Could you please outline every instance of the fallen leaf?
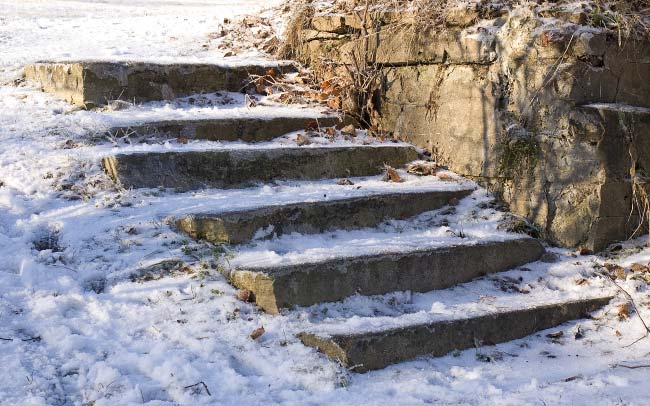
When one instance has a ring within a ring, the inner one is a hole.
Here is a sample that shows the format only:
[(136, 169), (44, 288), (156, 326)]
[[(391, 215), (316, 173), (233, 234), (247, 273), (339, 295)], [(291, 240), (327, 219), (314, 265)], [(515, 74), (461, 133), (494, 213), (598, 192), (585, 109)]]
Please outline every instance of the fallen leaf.
[(346, 134), (354, 137), (355, 135), (356, 137), (356, 130), (354, 126), (355, 125), (350, 124), (342, 128), (341, 131), (342, 134)]
[(330, 108), (335, 110), (339, 110), (341, 107), (341, 99), (338, 97), (333, 97), (328, 100), (327, 105)]
[(649, 267), (646, 265), (641, 264), (637, 263), (633, 263), (635, 264), (632, 264), (630, 268), (631, 268), (632, 272), (639, 273), (643, 273), (650, 272), (650, 267)]
[(265, 330), (263, 326), (256, 329), (250, 334), (250, 338), (254, 340), (256, 340), (260, 337), (265, 333)]
[(623, 334), (619, 331), (617, 330), (616, 329), (615, 334), (617, 337), (621, 337), (622, 335)]
[(346, 178), (340, 180), (336, 183), (339, 185), (354, 185), (354, 184), (350, 179)]
[(435, 175), (437, 167), (436, 162), (417, 161), (410, 164), (407, 168), (407, 172), (419, 176), (424, 176)]
[(583, 278), (581, 278), (577, 280), (576, 279), (575, 283), (580, 286), (584, 285), (589, 283), (587, 279)]
[(563, 331), (557, 331), (559, 332), (550, 333), (545, 336), (548, 338), (557, 339), (563, 337), (564, 334)]
[(312, 120), (308, 122), (305, 129), (308, 130), (313, 130), (315, 131), (319, 129), (319, 125), (317, 121), (316, 120)]
[(236, 298), (242, 301), (247, 302), (251, 302), (253, 299), (253, 292), (249, 290), (245, 289), (241, 289), (243, 290), (238, 290), (236, 294)]
[(455, 180), (452, 176), (448, 174), (443, 172), (444, 173), (438, 173), (437, 176), (441, 181), (455, 181)]
[(301, 133), (302, 134), (298, 134), (296, 138), (296, 142), (299, 146), (310, 145), (311, 143), (311, 141), (308, 136), (305, 135)]
[(603, 266), (608, 272), (618, 279), (625, 280), (626, 278), (626, 272), (624, 268), (616, 264), (608, 263), (604, 263)]
[(328, 127), (324, 129), (324, 132), (329, 136), (333, 137), (337, 135), (336, 129), (333, 127)]
[(592, 255), (593, 253), (593, 251), (587, 248), (583, 247), (579, 249), (579, 255), (584, 256), (588, 255)]
[(177, 140), (180, 144), (188, 144), (189, 141), (188, 138), (181, 136), (182, 137), (178, 137)]
[(619, 320), (629, 319), (630, 308), (629, 310), (629, 304), (625, 303), (618, 306), (618, 314)]
[(388, 165), (384, 165), (385, 170), (385, 174), (383, 180), (384, 181), (389, 182), (400, 183), (404, 181), (400, 176), (396, 169), (395, 169)]

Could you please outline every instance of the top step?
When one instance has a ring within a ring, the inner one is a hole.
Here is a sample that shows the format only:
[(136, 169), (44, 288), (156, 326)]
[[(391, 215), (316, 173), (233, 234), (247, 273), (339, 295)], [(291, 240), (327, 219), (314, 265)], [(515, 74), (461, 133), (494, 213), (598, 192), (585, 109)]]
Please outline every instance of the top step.
[(76, 105), (86, 108), (91, 108), (104, 105), (113, 100), (127, 100), (135, 103), (159, 100), (169, 100), (198, 93), (209, 93), (219, 91), (239, 91), (250, 75), (263, 75), (272, 68), (278, 73), (295, 72), (296, 68), (291, 62), (283, 61), (254, 64), (250, 65), (242, 64), (214, 64), (192, 63), (166, 64), (143, 62), (68, 61), (64, 62), (42, 62), (26, 66), (25, 71), (26, 78), (40, 83), (44, 91), (55, 94)]

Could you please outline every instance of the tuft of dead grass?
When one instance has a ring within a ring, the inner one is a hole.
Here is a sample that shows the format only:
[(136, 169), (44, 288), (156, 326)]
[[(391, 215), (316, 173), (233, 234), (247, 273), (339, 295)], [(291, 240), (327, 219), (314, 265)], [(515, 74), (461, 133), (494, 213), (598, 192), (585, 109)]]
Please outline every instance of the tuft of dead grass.
[(315, 12), (315, 8), (312, 4), (312, 0), (300, 0), (300, 2), (296, 4), (296, 11), (291, 18), (285, 31), (285, 36), (276, 53), (276, 56), (285, 59), (294, 59), (300, 61), (302, 60), (302, 52), (303, 46), (301, 38), (302, 31), (309, 26), (309, 23)]

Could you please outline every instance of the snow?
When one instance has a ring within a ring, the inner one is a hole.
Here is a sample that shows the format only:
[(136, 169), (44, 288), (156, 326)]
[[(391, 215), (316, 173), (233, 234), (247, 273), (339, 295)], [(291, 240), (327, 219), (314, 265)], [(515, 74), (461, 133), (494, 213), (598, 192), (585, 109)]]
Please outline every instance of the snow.
[[(336, 185), (336, 179), (313, 182), (282, 182), (239, 190), (205, 190), (177, 195), (167, 190), (117, 190), (99, 167), (101, 156), (138, 149), (124, 141), (91, 137), (118, 123), (135, 123), (161, 117), (184, 119), (254, 114), (270, 117), (280, 112), (267, 105), (246, 111), (241, 105), (187, 106), (181, 102), (140, 105), (121, 111), (82, 112), (28, 84), (0, 86), (0, 354), (0, 405), (103, 405), (376, 404), (523, 404), (646, 405), (649, 394), (646, 368), (625, 368), (650, 364), (650, 345), (638, 315), (619, 319), (616, 306), (626, 301), (622, 294), (592, 319), (576, 321), (520, 340), (436, 358), (424, 357), (363, 375), (352, 374), (296, 340), (296, 332), (321, 329), (371, 329), (375, 326), (452, 317), (526, 305), (616, 292), (612, 283), (594, 273), (594, 264), (609, 261), (627, 265), (650, 262), (645, 238), (627, 243), (610, 257), (580, 256), (568, 250), (550, 249), (559, 255), (558, 263), (537, 263), (438, 292), (419, 293), (399, 292), (370, 297), (355, 296), (338, 303), (321, 304), (272, 316), (234, 298), (235, 292), (222, 276), (210, 270), (215, 248), (194, 242), (170, 228), (171, 219), (186, 214), (251, 208), (274, 204), (345, 198), (387, 192), (474, 189), (474, 183), (404, 175), (405, 183), (384, 183), (379, 177), (353, 178), (353, 186)], [(267, 6), (276, 2), (246, 1), (169, 0), (55, 1), (0, 1), (0, 82), (18, 79), (23, 64), (49, 58), (114, 58), (203, 61), (220, 58), (218, 51), (201, 46), (223, 18)], [(463, 242), (453, 233), (462, 228), (470, 242), (516, 237), (496, 229), (500, 215), (487, 192), (480, 187), (451, 213), (445, 208), (410, 220), (388, 221), (377, 228), (312, 235), (265, 236), (233, 251), (232, 263), (325, 259), (343, 241), (348, 254), (392, 247), (396, 250)], [(644, 319), (650, 320), (648, 284), (630, 278), (617, 282), (632, 295)], [(139, 270), (172, 258), (188, 267), (149, 281), (132, 281)], [(198, 142), (184, 145), (169, 139), (141, 148), (231, 148), (235, 144)], [(531, 292), (526, 295), (501, 290), (512, 278)], [(255, 342), (248, 335), (262, 325), (267, 332)], [(553, 341), (544, 335), (563, 330), (564, 338)], [(293, 143), (291, 135), (272, 142), (274, 146)], [(477, 361), (476, 351), (489, 355), (494, 362)], [(573, 339), (579, 326), (585, 338)]]
[(163, 62), (223, 62), (222, 54), (212, 50), (207, 34), (219, 31), (225, 19), (232, 19), (238, 16), (278, 4), (279, 0), (262, 1), (254, 0), (160, 0), (109, 1), (101, 0), (1, 0), (0, 5), (0, 48), (2, 52), (2, 63), (0, 69), (0, 81), (10, 80), (20, 73), (24, 65), (42, 60), (143, 60)]
[(629, 113), (650, 114), (650, 108), (641, 107), (637, 106), (632, 106), (624, 104), (608, 103), (595, 103), (591, 104), (586, 104), (584, 107), (592, 108), (602, 110), (618, 111), (621, 112)]

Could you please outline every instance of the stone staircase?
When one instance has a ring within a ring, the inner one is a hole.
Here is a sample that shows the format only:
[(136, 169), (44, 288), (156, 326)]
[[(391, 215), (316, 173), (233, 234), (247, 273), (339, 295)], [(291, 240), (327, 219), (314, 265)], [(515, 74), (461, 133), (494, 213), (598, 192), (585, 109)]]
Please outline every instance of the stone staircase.
[[(153, 120), (112, 128), (111, 132), (126, 134), (132, 132), (153, 137), (184, 137), (203, 140), (236, 141), (233, 145), (217, 148), (121, 153), (105, 157), (102, 163), (109, 175), (124, 188), (171, 188), (182, 191), (210, 188), (230, 189), (288, 180), (335, 182), (340, 178), (382, 176), (385, 164), (398, 168), (418, 158), (417, 149), (399, 142), (375, 145), (291, 146), (272, 143), (273, 139), (286, 133), (303, 129), (309, 120), (316, 119), (324, 126), (335, 125), (336, 119), (330, 116), (278, 115), (272, 118), (257, 117), (254, 108), (249, 116), (196, 119)], [(449, 288), (491, 274), (507, 271), (540, 259), (546, 250), (539, 241), (525, 236), (510, 235), (505, 238), (465, 241), (461, 238), (455, 243), (411, 248), (342, 254), (330, 257), (289, 264), (240, 264), (221, 270), (234, 286), (251, 292), (254, 302), (267, 313), (282, 314), (295, 308), (342, 300), (357, 295), (382, 295), (398, 291), (425, 292)], [(588, 297), (583, 299), (504, 309), (445, 320), (421, 319), (403, 315), (383, 319), (371, 329), (356, 331), (332, 324), (297, 334), (304, 344), (318, 349), (343, 365), (359, 372), (377, 369), (422, 355), (440, 356), (455, 350), (471, 348), (482, 342), (496, 343), (520, 338), (583, 316), (608, 302), (610, 297)], [(218, 244), (231, 243), (234, 251), (254, 240), (259, 230), (270, 229), (277, 236), (293, 234), (316, 235), (334, 230), (359, 230), (373, 228), (390, 219), (408, 220), (425, 213), (455, 206), (474, 193), (475, 185), (461, 183), (454, 188), (430, 187), (418, 191), (396, 183), (390, 192), (355, 191), (355, 195), (328, 197), (327, 193), (307, 199), (301, 196), (290, 202), (239, 209), (192, 213), (175, 219), (177, 229), (193, 238)], [(250, 66), (164, 65), (149, 63), (95, 62), (40, 63), (26, 68), (26, 78), (41, 82), (42, 88), (86, 108), (100, 106), (115, 98), (137, 101), (167, 100), (202, 92), (238, 90), (249, 74), (260, 74), (272, 67), (287, 73), (296, 69), (289, 63)], [(391, 238), (401, 239), (397, 231)]]

